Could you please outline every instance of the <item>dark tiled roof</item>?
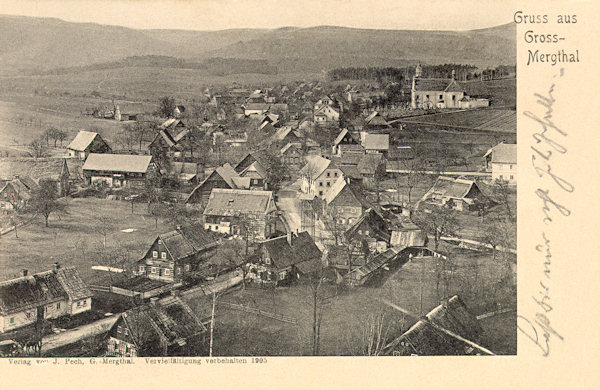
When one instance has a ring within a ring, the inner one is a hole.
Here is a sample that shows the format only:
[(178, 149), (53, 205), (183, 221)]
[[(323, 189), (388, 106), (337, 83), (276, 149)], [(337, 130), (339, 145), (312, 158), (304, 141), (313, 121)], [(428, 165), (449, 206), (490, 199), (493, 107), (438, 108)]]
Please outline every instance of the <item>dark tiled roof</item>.
[[(407, 331), (391, 343), (391, 349), (399, 351), (403, 354), (434, 355), (468, 355), (468, 345), (434, 328), (424, 320), (420, 320)], [(427, 320), (467, 339), (476, 342), (482, 331), (481, 327), (475, 317), (471, 314), (462, 300), (455, 295), (429, 312), (426, 316)]]
[(11, 313), (34, 307), (57, 300), (68, 298), (66, 292), (53, 271), (47, 271), (30, 276), (22, 277), (0, 283), (0, 313)]
[(59, 282), (64, 290), (68, 295), (71, 300), (78, 300), (94, 296), (92, 292), (86, 284), (84, 283), (76, 269), (72, 267), (66, 268), (59, 268), (56, 272), (56, 276)]
[[(283, 236), (268, 240), (262, 244), (268, 252), (274, 265), (278, 269), (286, 268), (292, 265), (298, 265), (305, 262), (309, 262), (320, 261), (322, 254), (321, 252), (308, 232), (302, 232), (297, 235), (291, 233), (291, 246), (287, 236)], [(310, 267), (307, 265), (303, 268)], [(314, 267), (314, 263), (310, 268)]]

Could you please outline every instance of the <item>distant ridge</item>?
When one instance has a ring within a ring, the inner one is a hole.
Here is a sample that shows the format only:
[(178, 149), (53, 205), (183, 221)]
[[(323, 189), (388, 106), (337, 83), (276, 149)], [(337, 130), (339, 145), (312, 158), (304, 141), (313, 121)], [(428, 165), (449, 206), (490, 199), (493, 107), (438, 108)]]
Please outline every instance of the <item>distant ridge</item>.
[(191, 62), (201, 62), (210, 58), (223, 58), (267, 61), (281, 74), (307, 71), (318, 72), (338, 67), (359, 66), (403, 66), (409, 63), (421, 62), (431, 64), (456, 63), (472, 64), (480, 67), (516, 64), (516, 29), (513, 23), (488, 28), (464, 31), (386, 30), (363, 29), (331, 26), (300, 28), (290, 26), (273, 29), (233, 29), (217, 31), (163, 30), (141, 30), (90, 23), (73, 23), (54, 18), (40, 18), (0, 15), (0, 66), (4, 75), (61, 68), (69, 68), (122, 60), (129, 57), (151, 55), (175, 57)]

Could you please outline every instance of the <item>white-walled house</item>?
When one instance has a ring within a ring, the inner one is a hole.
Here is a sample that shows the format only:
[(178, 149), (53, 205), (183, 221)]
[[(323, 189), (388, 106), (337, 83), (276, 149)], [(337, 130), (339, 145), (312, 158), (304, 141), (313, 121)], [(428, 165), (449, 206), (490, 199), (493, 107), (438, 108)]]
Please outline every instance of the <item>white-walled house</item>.
[(301, 191), (308, 194), (311, 194), (320, 198), (323, 198), (324, 196), (338, 179), (343, 176), (342, 170), (334, 163), (330, 160), (320, 156), (307, 156), (306, 159), (307, 163), (301, 170)]
[(41, 319), (53, 319), (68, 315), (73, 315), (91, 310), (93, 294), (80, 277), (76, 269), (72, 268), (62, 268), (56, 263), (54, 269), (30, 275), (24, 269), (20, 277), (5, 281), (0, 283), (0, 333), (9, 331), (33, 324)]
[(486, 163), (486, 169), (492, 173), (492, 181), (500, 180), (505, 181), (511, 185), (516, 185), (517, 179), (517, 144), (507, 144), (501, 143), (488, 150), (484, 156)]

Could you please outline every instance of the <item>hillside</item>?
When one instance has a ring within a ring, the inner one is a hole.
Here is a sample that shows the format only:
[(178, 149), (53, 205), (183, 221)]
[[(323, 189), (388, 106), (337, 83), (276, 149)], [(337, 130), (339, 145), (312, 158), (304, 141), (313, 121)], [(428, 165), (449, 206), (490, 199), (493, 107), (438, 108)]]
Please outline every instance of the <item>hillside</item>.
[(76, 67), (121, 60), (128, 57), (150, 55), (169, 56), (193, 62), (202, 62), (210, 58), (223, 58), (268, 61), (269, 65), (277, 67), (277, 73), (317, 72), (345, 66), (401, 66), (418, 62), (431, 64), (450, 63), (467, 63), (483, 67), (502, 64), (514, 64), (516, 60), (515, 25), (511, 24), (484, 29), (460, 32), (446, 31), (374, 30), (325, 26), (306, 28), (287, 27), (272, 30), (256, 29), (237, 29), (217, 31), (157, 30), (141, 30), (87, 23), (73, 23), (51, 18), (37, 18), (0, 15), (0, 68), (3, 75), (42, 72), (57, 68)]

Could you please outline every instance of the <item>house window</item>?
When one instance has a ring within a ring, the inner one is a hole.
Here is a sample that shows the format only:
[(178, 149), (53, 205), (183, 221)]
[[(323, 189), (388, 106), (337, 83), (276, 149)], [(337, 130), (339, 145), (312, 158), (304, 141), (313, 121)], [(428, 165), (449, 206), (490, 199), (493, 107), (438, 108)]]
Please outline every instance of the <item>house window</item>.
[(456, 96), (454, 95), (452, 95), (452, 100), (455, 101), (456, 100)]
[(499, 175), (500, 180), (504, 179), (503, 178), (503, 175)]
[(164, 274), (167, 275), (165, 276), (170, 275), (170, 270), (169, 269), (165, 269), (164, 272)]
[(514, 176), (512, 175), (510, 175), (510, 180), (513, 180), (514, 178)]
[(177, 267), (177, 273), (178, 275), (181, 274), (181, 268), (179, 267)]
[(266, 257), (265, 260), (265, 264), (271, 264), (271, 259), (268, 257)]
[(513, 169), (513, 165), (511, 163), (509, 166), (510, 171), (511, 170)]
[(331, 172), (327, 172), (327, 177), (330, 177)]
[(337, 177), (338, 177), (338, 172), (334, 172), (334, 176)]
[(60, 309), (61, 307), (60, 303), (59, 301), (56, 305), (56, 309)]
[(185, 270), (186, 272), (190, 270), (190, 264), (186, 264), (185, 266)]
[(26, 318), (29, 319), (31, 318), (31, 313), (30, 312), (26, 312)]
[(158, 253), (157, 251), (153, 251), (152, 253), (152, 257), (154, 258), (158, 258)]
[(9, 319), (10, 324), (14, 324), (14, 317), (10, 317), (10, 321)]
[(443, 99), (443, 95), (441, 93), (439, 96), (439, 100), (442, 100)]
[(139, 272), (141, 273), (145, 272), (145, 266), (141, 265), (140, 267), (139, 265)]
[(161, 259), (165, 259), (167, 258), (166, 254), (167, 256), (166, 252), (161, 252)]
[(323, 186), (323, 182), (319, 182), (319, 186), (322, 187)]
[(157, 272), (157, 268), (155, 267), (151, 267), (151, 272), (152, 274), (156, 274)]
[(323, 195), (323, 191), (319, 191), (319, 195), (322, 196)]
[(332, 183), (328, 182), (326, 184), (327, 187), (330, 187), (330, 184)]

